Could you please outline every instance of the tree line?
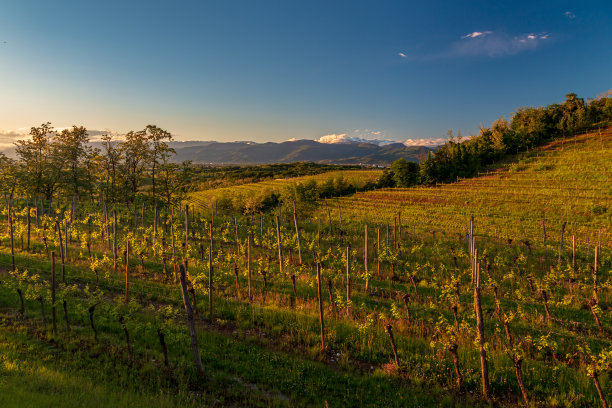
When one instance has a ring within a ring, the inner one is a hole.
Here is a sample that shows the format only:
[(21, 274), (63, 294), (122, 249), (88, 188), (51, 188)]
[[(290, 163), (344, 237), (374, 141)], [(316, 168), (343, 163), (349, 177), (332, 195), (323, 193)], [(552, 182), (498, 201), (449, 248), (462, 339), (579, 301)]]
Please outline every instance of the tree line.
[(146, 199), (168, 203), (187, 192), (195, 170), (190, 161), (179, 164), (171, 162), (175, 152), (167, 143), (173, 140), (171, 133), (150, 124), (140, 131), (130, 131), (121, 140), (110, 134), (101, 136), (102, 148), (92, 148), (87, 129), (81, 126), (57, 130), (48, 122), (30, 129), (29, 138), (15, 142), (17, 159), (10, 158), (0, 152), (0, 193), (9, 195), (21, 194), (49, 202), (55, 197), (72, 197), (83, 199), (103, 195), (108, 203), (134, 203), (138, 200)]
[(609, 125), (612, 120), (612, 89), (597, 98), (585, 101), (574, 93), (567, 94), (565, 102), (561, 104), (556, 103), (543, 107), (520, 107), (511, 117), (510, 121), (502, 117), (493, 122), (490, 128), (482, 127), (478, 135), (474, 135), (464, 140), (460, 133), (455, 138), (449, 130), (449, 141), (439, 147), (435, 153), (431, 152), (418, 164), (401, 159), (394, 162), (390, 169), (386, 170), (379, 180), (379, 187), (407, 187), (418, 184), (430, 184), (450, 182), (459, 178), (473, 177), (485, 167), (511, 154), (515, 154), (539, 146), (548, 141), (573, 135), (579, 132), (593, 127)]

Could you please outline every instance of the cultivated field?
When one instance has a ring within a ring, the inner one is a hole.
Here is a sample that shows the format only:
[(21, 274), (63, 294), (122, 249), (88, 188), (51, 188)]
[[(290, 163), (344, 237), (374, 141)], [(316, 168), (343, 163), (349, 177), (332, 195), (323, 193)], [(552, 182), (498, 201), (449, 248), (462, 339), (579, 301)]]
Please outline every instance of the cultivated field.
[[(366, 192), (324, 202), (316, 210), (293, 213), (287, 205), (277, 212), (247, 216), (210, 211), (210, 197), (222, 193), (207, 191), (192, 195), (196, 207), (137, 211), (96, 201), (49, 212), (27, 206), (22, 198), (3, 208), (0, 257), (0, 403), (4, 406), (27, 406), (34, 398), (43, 406), (361, 406), (477, 406), (481, 405), (591, 407), (610, 402), (612, 360), (611, 199), (612, 132), (570, 138), (531, 152), (493, 173), (443, 186)], [(221, 194), (255, 194), (253, 189), (280, 188), (302, 180), (293, 179), (232, 187)], [(380, 176), (378, 171), (345, 171), (344, 179), (363, 181)], [(313, 176), (324, 182), (331, 174)]]

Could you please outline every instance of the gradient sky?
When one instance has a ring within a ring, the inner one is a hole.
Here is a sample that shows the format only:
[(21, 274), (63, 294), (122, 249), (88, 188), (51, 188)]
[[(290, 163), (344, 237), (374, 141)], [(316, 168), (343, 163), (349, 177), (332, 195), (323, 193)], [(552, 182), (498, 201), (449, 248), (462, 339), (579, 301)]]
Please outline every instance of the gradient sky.
[(123, 132), (155, 124), (173, 133), (177, 139), (281, 141), (293, 138), (315, 139), (328, 134), (346, 134), (397, 140), (444, 137), (449, 128), (467, 135), (522, 106), (534, 106), (563, 101), (565, 93), (576, 92), (582, 97), (594, 97), (612, 87), (612, 1), (461, 1), (234, 1), (230, 0), (208, 1), (51, 1), (3, 0), (0, 6), (0, 134), (5, 141), (19, 130), (50, 121), (56, 128), (80, 124), (90, 129)]

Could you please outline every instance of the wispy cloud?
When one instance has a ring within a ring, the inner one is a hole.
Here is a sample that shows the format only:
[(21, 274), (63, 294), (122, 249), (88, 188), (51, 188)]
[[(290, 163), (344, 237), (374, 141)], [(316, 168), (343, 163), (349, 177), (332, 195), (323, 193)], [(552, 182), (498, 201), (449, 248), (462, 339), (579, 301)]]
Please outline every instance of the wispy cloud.
[(485, 56), (493, 58), (505, 57), (536, 49), (551, 40), (551, 35), (546, 32), (532, 32), (516, 34), (509, 34), (502, 32), (491, 30), (474, 31), (461, 36), (456, 40), (451, 42), (444, 48), (419, 55), (414, 54), (408, 55), (402, 52), (398, 54), (400, 57), (418, 61), (426, 61), (451, 58), (475, 56)]
[(564, 14), (567, 18), (571, 19), (575, 19), (576, 17), (576, 16), (573, 12), (569, 11), (565, 11), (567, 12), (564, 12)]
[(474, 31), (474, 32), (467, 34), (461, 37), (463, 39), (472, 38), (483, 37), (493, 33), (492, 31), (485, 31), (481, 32), (477, 31)]
[(533, 50), (539, 47), (545, 41), (549, 39), (549, 34), (544, 32), (536, 33), (525, 33), (517, 35), (511, 35), (489, 31), (483, 32), (474, 32), (461, 37), (461, 39), (451, 45), (449, 50), (440, 54), (439, 57), (477, 56), (482, 55), (493, 57), (500, 57), (514, 55), (524, 51)]

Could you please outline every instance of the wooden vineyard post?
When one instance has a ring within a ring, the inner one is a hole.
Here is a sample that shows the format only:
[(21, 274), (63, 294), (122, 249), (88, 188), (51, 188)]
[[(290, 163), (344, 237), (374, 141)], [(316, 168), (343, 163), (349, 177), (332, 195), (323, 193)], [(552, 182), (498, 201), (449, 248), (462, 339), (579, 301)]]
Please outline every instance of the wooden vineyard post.
[(283, 262), (282, 251), (281, 242), (280, 221), (280, 216), (276, 215), (276, 220), (277, 240), (278, 252), (279, 268), (279, 272), (282, 277), (283, 274)]
[(400, 363), (398, 354), (396, 346), (394, 339), (392, 328), (391, 324), (386, 324), (385, 328), (389, 336), (392, 349), (393, 350), (395, 363), (398, 370), (400, 369)]
[(141, 208), (141, 227), (144, 231), (145, 224), (144, 223), (145, 209), (145, 205), (143, 201)]
[(209, 293), (209, 320), (212, 325), (213, 319), (213, 229), (214, 225), (212, 219), (209, 224), (210, 224), (210, 235), (209, 258), (209, 285), (208, 289)]
[(328, 208), (328, 212), (329, 228), (329, 235), (332, 236), (333, 236), (333, 228), (331, 216), (331, 210), (332, 209)]
[(558, 265), (561, 265), (562, 259), (562, 255), (564, 240), (564, 234), (567, 222), (564, 222), (562, 225), (560, 237), (559, 249), (558, 256)]
[(370, 277), (369, 278), (368, 263), (368, 224), (365, 224), (364, 239), (364, 268), (366, 279), (366, 284), (365, 288), (366, 294), (369, 293)]
[(69, 226), (68, 221), (65, 221), (64, 224), (65, 239), (64, 242), (64, 252), (65, 260), (69, 262), (69, 255), (68, 251), (69, 245)]
[(124, 302), (127, 304), (129, 301), (129, 260), (130, 248), (129, 239), (126, 239), (126, 250), (125, 271), (125, 297)]
[(401, 216), (401, 212), (402, 211), (398, 212), (398, 231), (399, 237), (401, 240), (402, 236), (402, 229)]
[(41, 197), (36, 197), (35, 200), (35, 209), (36, 207), (35, 214), (35, 218), (36, 228), (39, 228), (39, 204), (38, 206), (39, 198)]
[(116, 270), (117, 262), (117, 217), (116, 210), (113, 210), (113, 269)]
[(240, 254), (240, 245), (238, 229), (237, 218), (233, 216), (235, 234), (236, 248), (236, 255), (239, 256)]
[(263, 215), (264, 214), (260, 213), (260, 247), (264, 247), (263, 241), (264, 233), (264, 229), (263, 225), (264, 225), (263, 219)]
[(349, 301), (350, 303), (351, 291), (350, 266), (350, 246), (347, 246), (346, 251), (346, 294), (347, 310), (347, 314), (350, 312)]
[(298, 248), (299, 264), (302, 265), (302, 255), (300, 238), (300, 234), (296, 209), (295, 201), (293, 201), (293, 214), (296, 233), (297, 243)]
[(158, 221), (158, 216), (159, 218), (158, 211), (158, 204), (156, 200), (155, 203), (154, 209), (153, 228), (153, 245), (155, 249), (156, 245), (157, 239), (158, 231), (157, 233)]
[(179, 268), (180, 274), (180, 282), (182, 295), (185, 309), (187, 317), (187, 321), (190, 334), (192, 348), (194, 355), (194, 359), (197, 371), (200, 376), (204, 376), (204, 372), (200, 355), (199, 350), (193, 312), (189, 298), (187, 290), (185, 271), (184, 266), (180, 264)]
[(593, 298), (597, 303), (598, 301), (598, 272), (599, 268), (598, 264), (599, 252), (599, 245), (595, 246), (595, 252), (594, 263), (592, 271), (593, 285)]
[(189, 226), (189, 205), (185, 205), (185, 240), (184, 261), (185, 269), (187, 269), (188, 259), (188, 248)]
[(250, 232), (247, 238), (247, 259), (248, 281), (248, 291), (249, 301), (252, 301), (252, 279), (251, 258), (251, 246), (252, 236)]
[(395, 250), (397, 247), (397, 217), (394, 217), (393, 237), (393, 246)]
[(175, 281), (176, 283), (177, 277), (176, 253), (176, 246), (174, 229), (173, 216), (173, 208), (171, 205), (170, 224), (171, 241), (172, 247), (172, 259), (173, 269)]
[(56, 323), (56, 304), (55, 302), (56, 294), (55, 290), (56, 286), (55, 277), (55, 253), (53, 250), (51, 253), (51, 294), (52, 316), (52, 331), (54, 336), (57, 330)]
[(14, 233), (13, 228), (11, 206), (12, 198), (12, 194), (11, 194), (8, 199), (8, 222), (10, 238), (11, 256), (11, 270), (14, 272), (16, 269), (15, 263), (14, 242)]
[(482, 380), (482, 391), (484, 399), (489, 400), (489, 377), (487, 360), (485, 347), (484, 330), (484, 325), (483, 316), (480, 298), (480, 265), (478, 262), (478, 251), (474, 247), (473, 262), (472, 264), (474, 280), (474, 305), (477, 323), (477, 334), (480, 351), (481, 374)]
[(59, 244), (60, 255), (61, 259), (62, 273), (62, 283), (65, 283), (65, 259), (64, 250), (62, 242), (62, 238), (61, 229), (59, 222), (60, 221), (56, 221), (56, 228), (58, 232)]
[(27, 234), (27, 246), (26, 248), (29, 253), (30, 250), (31, 228), (31, 218), (30, 213), (29, 198), (29, 194), (27, 194), (26, 197), (26, 214)]
[(380, 255), (381, 249), (380, 247), (381, 243), (380, 236), (380, 227), (378, 227), (377, 230), (377, 245), (376, 250), (377, 270), (377, 275), (380, 280), (380, 266), (381, 268)]
[(576, 271), (576, 246), (575, 237), (573, 234), (572, 239), (572, 269), (575, 273)]
[(318, 221), (317, 226), (318, 224), (317, 233), (317, 244), (319, 251), (321, 248), (321, 219), (316, 220)]
[(324, 322), (323, 305), (321, 285), (321, 265), (318, 261), (316, 266), (317, 272), (317, 284), (318, 300), (319, 310), (320, 326), (321, 344), (321, 348), (324, 352), (325, 348), (325, 331)]

